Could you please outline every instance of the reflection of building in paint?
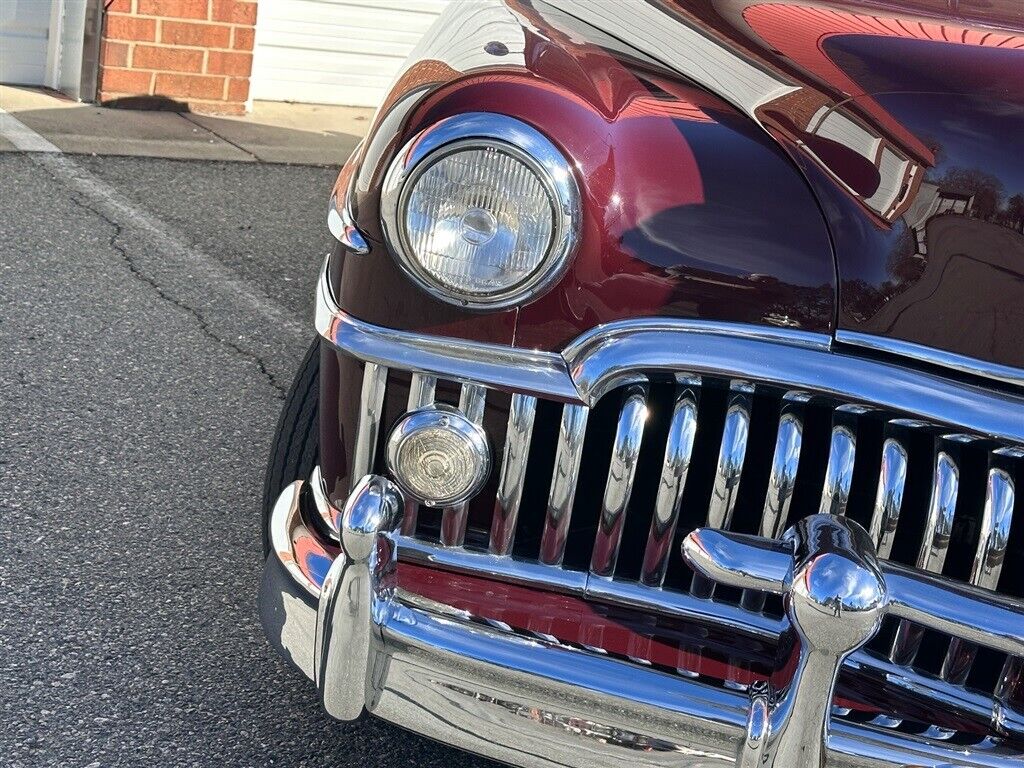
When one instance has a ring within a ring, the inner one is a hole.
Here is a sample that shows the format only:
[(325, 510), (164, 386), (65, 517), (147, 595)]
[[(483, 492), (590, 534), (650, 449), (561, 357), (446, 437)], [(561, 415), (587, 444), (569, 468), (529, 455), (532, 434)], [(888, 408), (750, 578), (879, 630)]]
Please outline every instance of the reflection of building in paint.
[(922, 256), (927, 255), (926, 225), (931, 218), (942, 213), (971, 214), (975, 196), (970, 193), (943, 188), (933, 183), (923, 183), (914, 199), (908, 208), (904, 217), (910, 230), (914, 233), (915, 245), (915, 255)]
[[(867, 35), (1010, 49), (1024, 46), (1024, 36), (920, 19), (909, 13), (902, 18), (792, 3), (767, 3), (754, 0), (737, 0), (710, 11), (703, 4), (653, 3), (643, 0), (620, 0), (615, 3), (594, 3), (589, 0), (557, 0), (558, 7), (602, 29), (614, 29), (623, 42), (650, 53), (760, 121), (784, 131), (825, 171), (866, 208), (885, 222), (893, 222), (909, 211), (924, 181), (925, 171), (935, 165), (935, 153), (869, 95), (827, 53), (823, 44), (830, 36)], [(726, 33), (708, 17), (720, 12), (736, 28), (733, 34)], [(797, 77), (779, 65), (779, 54), (801, 73)]]

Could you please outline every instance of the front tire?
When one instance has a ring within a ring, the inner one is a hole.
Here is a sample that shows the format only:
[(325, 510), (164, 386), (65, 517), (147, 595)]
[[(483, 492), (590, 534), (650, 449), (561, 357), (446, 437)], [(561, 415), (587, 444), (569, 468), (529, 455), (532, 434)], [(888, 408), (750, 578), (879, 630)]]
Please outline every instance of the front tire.
[(318, 336), (308, 349), (285, 398), (284, 404), (276, 429), (265, 474), (262, 516), (264, 557), (269, 553), (269, 518), (275, 502), (284, 488), (296, 480), (307, 481), (319, 460), (319, 388), (320, 340)]

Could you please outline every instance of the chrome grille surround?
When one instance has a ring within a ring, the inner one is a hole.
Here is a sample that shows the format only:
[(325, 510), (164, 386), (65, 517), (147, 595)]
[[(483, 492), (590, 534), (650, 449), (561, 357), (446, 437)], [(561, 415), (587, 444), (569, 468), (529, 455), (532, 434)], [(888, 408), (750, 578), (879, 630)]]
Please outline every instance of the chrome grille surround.
[[(387, 368), (411, 372), (410, 403), (427, 404), (438, 378), (462, 383), (464, 411), (479, 418), (489, 388), (514, 394), (488, 551), (465, 549), (465, 511), (445, 510), (440, 543), (420, 540), (407, 514), (398, 543), (399, 557), (516, 583), (582, 594), (586, 597), (737, 629), (772, 642), (784, 628), (784, 621), (764, 612), (762, 593), (745, 593), (740, 605), (710, 600), (714, 585), (694, 579), (688, 592), (660, 588), (667, 562), (667, 542), (673, 541), (697, 418), (701, 376), (731, 382), (707, 526), (728, 528), (739, 491), (755, 386), (772, 385), (785, 391), (759, 533), (773, 539), (784, 529), (797, 475), (802, 438), (802, 411), (813, 395), (836, 401), (820, 511), (842, 514), (848, 502), (856, 452), (856, 419), (868, 413), (886, 413), (876, 498), (870, 522), (871, 535), (883, 558), (890, 553), (899, 524), (907, 469), (907, 450), (898, 437), (901, 429), (937, 430), (943, 448), (936, 451), (933, 489), (917, 569), (941, 573), (956, 505), (957, 481), (956, 446), (983, 440), (992, 459), (980, 534), (969, 582), (993, 590), (1005, 555), (1014, 504), (1013, 481), (1001, 463), (1020, 460), (1024, 436), (1024, 398), (836, 351), (822, 335), (724, 324), (657, 319), (617, 323), (595, 329), (558, 354), (500, 348), (458, 340), (420, 337), (364, 324), (337, 309), (324, 278), (318, 291), (317, 328), (326, 339), (365, 363), (354, 479), (371, 472), (373, 448), (378, 440)], [(939, 676), (919, 675), (908, 666), (921, 639), (919, 626), (902, 620), (887, 658), (863, 651), (854, 652), (845, 666), (879, 680), (892, 680), (934, 706), (951, 706), (973, 722), (986, 724), (994, 737), (975, 749), (1000, 749), (1000, 737), (1024, 738), (1024, 715), (1005, 706), (1013, 680), (1020, 678), (1019, 660), (1010, 659), (994, 695), (985, 695), (963, 686), (973, 653), (971, 643), (953, 637)], [(614, 562), (635, 468), (636, 417), (651, 375), (671, 374), (677, 382), (677, 399), (640, 582), (614, 579)], [(616, 482), (607, 477), (602, 531), (606, 546), (588, 572), (561, 568), (588, 416), (601, 397), (619, 388), (628, 389), (615, 442)], [(525, 468), (538, 399), (564, 403), (556, 456), (539, 558), (531, 562), (511, 557)], [(879, 715), (870, 725), (892, 729), (900, 724), (899, 716)], [(922, 736), (939, 743), (953, 732), (932, 728)]]

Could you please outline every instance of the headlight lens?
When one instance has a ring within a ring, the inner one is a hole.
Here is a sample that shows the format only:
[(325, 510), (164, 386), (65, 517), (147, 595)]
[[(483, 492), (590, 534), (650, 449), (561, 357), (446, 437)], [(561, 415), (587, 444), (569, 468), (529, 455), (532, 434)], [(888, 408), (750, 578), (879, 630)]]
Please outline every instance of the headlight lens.
[(390, 169), (382, 192), (382, 221), (386, 237), (402, 268), (427, 291), (450, 303), (485, 308), (496, 308), (522, 303), (536, 296), (560, 275), (577, 241), (580, 197), (564, 157), (539, 132), (512, 118), (475, 112), (443, 121), (414, 139)]

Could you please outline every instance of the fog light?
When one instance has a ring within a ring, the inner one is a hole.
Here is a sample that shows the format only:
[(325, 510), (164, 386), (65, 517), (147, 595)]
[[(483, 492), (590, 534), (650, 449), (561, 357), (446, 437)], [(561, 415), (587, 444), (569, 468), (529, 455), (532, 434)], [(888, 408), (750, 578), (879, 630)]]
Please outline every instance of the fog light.
[(392, 477), (406, 496), (431, 507), (452, 506), (468, 500), (482, 489), (489, 475), (491, 459), (487, 438), (482, 428), (469, 420), (458, 410), (446, 405), (436, 405), (407, 413), (393, 428), (387, 444), (387, 464)]

